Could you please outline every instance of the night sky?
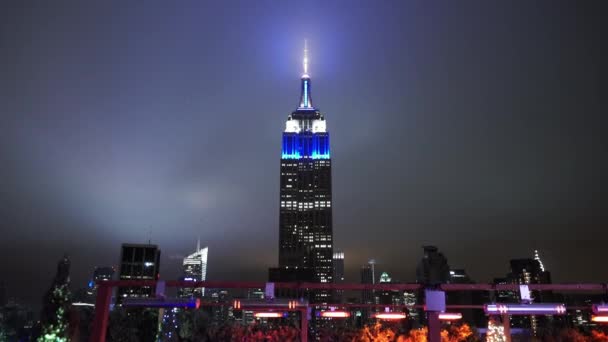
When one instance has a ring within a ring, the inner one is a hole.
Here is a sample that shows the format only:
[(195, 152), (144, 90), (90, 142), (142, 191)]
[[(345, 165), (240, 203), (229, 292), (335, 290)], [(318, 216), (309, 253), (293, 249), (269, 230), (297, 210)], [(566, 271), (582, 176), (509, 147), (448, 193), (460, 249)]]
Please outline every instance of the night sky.
[(73, 289), (86, 285), (94, 266), (117, 265), (122, 242), (153, 242), (162, 248), (161, 278), (174, 279), (179, 275), (181, 258), (195, 249), (197, 236), (209, 247), (208, 280), (266, 280), (268, 267), (277, 264), (280, 142), (285, 119), (298, 106), (303, 42), (308, 39), (314, 103), (326, 116), (332, 139), (334, 246), (346, 253), (347, 281), (358, 282), (360, 265), (375, 257), (378, 269), (402, 281), (413, 281), (423, 244), (437, 244), (453, 268), (465, 268), (474, 280), (487, 281), (507, 273), (509, 258), (530, 257), (536, 247), (556, 282), (608, 281), (608, 270), (603, 263), (608, 236), (607, 39), (606, 2), (576, 1), (450, 1), (446, 2), (382, 1), (217, 1), (146, 2), (128, 1), (1, 1), (0, 12), (0, 279), (7, 284), (8, 295), (37, 306), (54, 273), (57, 261), (65, 252), (71, 257)]

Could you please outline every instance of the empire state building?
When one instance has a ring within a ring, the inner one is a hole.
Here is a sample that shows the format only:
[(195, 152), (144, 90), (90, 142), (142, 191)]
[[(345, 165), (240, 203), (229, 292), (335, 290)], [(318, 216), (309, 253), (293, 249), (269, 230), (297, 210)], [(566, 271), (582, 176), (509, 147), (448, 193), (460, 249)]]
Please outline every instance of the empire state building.
[[(282, 151), (280, 165), (280, 202), (279, 225), (279, 268), (270, 268), (270, 281), (292, 282), (296, 281), (329, 283), (333, 283), (333, 267), (332, 200), (330, 144), (326, 121), (322, 113), (313, 105), (311, 93), (311, 80), (308, 74), (308, 62), (307, 49), (305, 48), (303, 64), (304, 71), (301, 77), (301, 92), (299, 106), (287, 118), (282, 138)], [(329, 294), (324, 292), (315, 292), (313, 300), (317, 302), (327, 302)]]

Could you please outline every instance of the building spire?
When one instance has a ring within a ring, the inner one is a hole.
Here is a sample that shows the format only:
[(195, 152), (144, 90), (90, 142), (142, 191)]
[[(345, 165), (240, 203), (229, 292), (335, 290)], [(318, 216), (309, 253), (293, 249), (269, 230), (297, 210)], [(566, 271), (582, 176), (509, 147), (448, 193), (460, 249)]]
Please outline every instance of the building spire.
[(303, 66), (303, 76), (301, 77), (308, 77), (308, 53), (307, 44), (307, 40), (305, 40), (304, 43), (304, 47)]
[(312, 104), (311, 93), (311, 87), (310, 78), (308, 74), (308, 55), (307, 40), (305, 40), (304, 48), (303, 67), (303, 73), (301, 79), (302, 84), (301, 85), (301, 95), (300, 104), (298, 109), (311, 110), (315, 109)]
[(200, 234), (198, 237), (197, 243), (196, 252), (199, 252), (200, 250)]
[(538, 261), (542, 272), (545, 272), (545, 269), (543, 264), (540, 258), (538, 250), (534, 250), (534, 259)]

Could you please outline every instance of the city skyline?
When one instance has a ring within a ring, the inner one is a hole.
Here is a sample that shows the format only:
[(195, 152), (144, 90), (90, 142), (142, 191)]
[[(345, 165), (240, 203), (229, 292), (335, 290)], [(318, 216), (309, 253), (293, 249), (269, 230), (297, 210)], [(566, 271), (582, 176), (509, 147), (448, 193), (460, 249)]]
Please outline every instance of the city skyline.
[(253, 6), (244, 2), (239, 8), (215, 4), (184, 5), (169, 14), (163, 6), (58, 4), (17, 5), (6, 1), (0, 10), (3, 55), (0, 105), (1, 221), (0, 257), (20, 263), (0, 263), (7, 294), (35, 305), (52, 277), (56, 259), (67, 251), (72, 263), (72, 284), (86, 284), (93, 266), (119, 264), (120, 243), (153, 243), (163, 250), (160, 263), (164, 279), (178, 279), (183, 258), (198, 235), (210, 249), (208, 279), (266, 279), (268, 266), (276, 264), (280, 142), (284, 113), (292, 107), (300, 69), (302, 40), (309, 39), (316, 105), (328, 114), (332, 130), (333, 178), (334, 246), (345, 253), (345, 280), (356, 282), (361, 265), (373, 257), (395, 279), (413, 282), (422, 244), (436, 244), (455, 268), (464, 268), (474, 281), (486, 281), (505, 274), (510, 258), (531, 257), (538, 249), (555, 282), (606, 280), (608, 273), (592, 266), (602, 255), (602, 242), (606, 240), (606, 156), (602, 122), (606, 47), (599, 32), (606, 26), (595, 3), (491, 4), (404, 4), (397, 2), (372, 7), (361, 1), (345, 10), (338, 4), (310, 3), (307, 12), (311, 22), (299, 23), (300, 5), (290, 4)]

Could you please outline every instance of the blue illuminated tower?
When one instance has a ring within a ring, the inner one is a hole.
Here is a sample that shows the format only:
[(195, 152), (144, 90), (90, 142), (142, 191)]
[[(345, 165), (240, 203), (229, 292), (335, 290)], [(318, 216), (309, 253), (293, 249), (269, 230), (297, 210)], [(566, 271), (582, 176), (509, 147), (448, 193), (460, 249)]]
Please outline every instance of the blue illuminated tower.
[[(304, 62), (304, 72), (301, 78), (301, 93), (299, 107), (288, 116), (282, 138), (282, 151), (280, 173), (279, 267), (270, 270), (270, 281), (290, 281), (333, 282), (333, 252), (331, 166), (329, 136), (327, 131), (325, 118), (318, 109), (313, 106), (311, 94), (311, 82), (308, 72), (308, 61), (307, 50), (305, 47)], [(329, 293), (316, 291), (311, 299), (317, 302), (325, 302), (329, 300)]]

